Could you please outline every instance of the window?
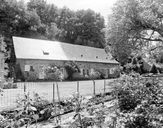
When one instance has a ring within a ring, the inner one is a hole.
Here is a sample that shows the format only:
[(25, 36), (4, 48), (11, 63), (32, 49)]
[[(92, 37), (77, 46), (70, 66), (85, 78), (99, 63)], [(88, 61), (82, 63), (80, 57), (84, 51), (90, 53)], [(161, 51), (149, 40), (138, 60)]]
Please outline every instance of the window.
[(115, 70), (115, 68), (110, 68), (110, 74), (114, 74)]
[(30, 71), (34, 72), (34, 70), (33, 66), (30, 66)]
[(87, 75), (89, 76), (89, 68), (87, 71)]
[(30, 65), (25, 65), (25, 70), (23, 71), (28, 71), (26, 72), (30, 71)]
[(85, 76), (86, 72), (85, 73), (85, 69), (83, 69), (83, 76)]
[(49, 55), (49, 52), (48, 52), (44, 50), (42, 50), (44, 56), (45, 55)]

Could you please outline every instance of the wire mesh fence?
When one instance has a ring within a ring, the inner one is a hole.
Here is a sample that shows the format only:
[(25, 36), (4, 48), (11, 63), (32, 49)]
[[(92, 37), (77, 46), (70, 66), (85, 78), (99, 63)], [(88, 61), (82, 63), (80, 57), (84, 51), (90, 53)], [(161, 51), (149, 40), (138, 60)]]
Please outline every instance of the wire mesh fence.
[[(109, 86), (109, 82), (112, 80), (90, 80), (88, 81), (80, 81), (62, 82), (20, 82), (15, 84), (17, 84), (17, 88), (11, 89), (4, 89), (2, 94), (4, 95), (0, 96), (0, 111), (5, 109), (9, 109), (17, 107), (17, 99), (22, 98), (24, 95), (24, 93), (29, 93), (31, 99), (36, 92), (42, 99), (45, 99), (51, 102), (58, 99), (57, 94), (58, 92), (61, 100), (69, 97), (76, 92), (83, 96), (99, 94), (100, 93), (108, 92), (111, 90)], [(56, 88), (57, 86), (58, 88), (58, 89)]]

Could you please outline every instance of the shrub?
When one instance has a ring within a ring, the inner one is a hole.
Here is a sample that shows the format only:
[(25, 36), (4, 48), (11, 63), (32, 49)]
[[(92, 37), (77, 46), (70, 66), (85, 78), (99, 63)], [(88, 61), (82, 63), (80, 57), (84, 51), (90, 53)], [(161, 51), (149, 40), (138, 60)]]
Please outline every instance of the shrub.
[(77, 72), (75, 72), (74, 74), (73, 72), (72, 79), (75, 80), (81, 80), (90, 79), (85, 77), (84, 76)]
[(38, 79), (37, 73), (32, 71), (29, 71), (28, 74), (27, 72), (25, 77), (27, 81), (34, 81)]
[(4, 83), (3, 88), (4, 89), (10, 89), (17, 88), (17, 84), (15, 83)]
[(137, 91), (137, 88), (143, 88), (137, 83), (139, 83), (138, 80), (139, 75), (137, 74), (132, 74), (128, 75), (124, 75), (119, 79), (121, 80), (116, 81), (117, 83), (115, 88), (114, 86), (114, 91), (113, 93), (117, 95), (119, 107), (121, 111), (130, 111), (134, 110), (135, 107), (139, 104), (141, 100), (141, 96), (138, 94), (140, 93), (138, 89)]
[(70, 62), (65, 63), (64, 69), (65, 67), (67, 74), (68, 72), (68, 77), (67, 78), (68, 80), (72, 80), (73, 78), (73, 74), (76, 73), (80, 73), (80, 70), (78, 66), (75, 62), (70, 61)]
[(131, 94), (133, 93), (128, 90), (121, 90), (123, 91), (119, 92), (118, 96), (119, 104), (120, 111), (130, 111), (135, 109), (140, 102), (140, 99), (136, 99), (138, 98), (134, 95)]
[(163, 114), (162, 103), (163, 93), (162, 88), (163, 90), (162, 84), (162, 80), (161, 80), (154, 78), (149, 78), (149, 79), (141, 77), (140, 75), (135, 74), (131, 74), (129, 75), (125, 75), (119, 80), (115, 82), (116, 86), (113, 92), (113, 93), (117, 98), (118, 102), (118, 106), (120, 110), (120, 111), (117, 115), (117, 119), (122, 121), (121, 123), (123, 122), (125, 128), (152, 128), (158, 128), (162, 126), (163, 124), (163, 117), (162, 112)]
[(124, 71), (125, 73), (129, 73), (133, 71), (140, 74), (144, 74), (149, 72), (147, 68), (151, 66), (146, 62), (144, 61), (140, 55), (137, 56), (132, 59), (132, 61), (129, 61), (126, 65), (122, 66), (124, 67)]
[(47, 73), (45, 77), (45, 80), (53, 80), (58, 81), (59, 79), (59, 74), (60, 76), (59, 72), (54, 72), (56, 73)]
[(100, 79), (101, 77), (101, 73), (98, 71), (94, 70), (89, 74), (89, 78), (92, 79)]
[(63, 80), (63, 75), (60, 70), (60, 68), (55, 65), (51, 65), (45, 69), (45, 78), (43, 79), (48, 80), (55, 80), (56, 81)]

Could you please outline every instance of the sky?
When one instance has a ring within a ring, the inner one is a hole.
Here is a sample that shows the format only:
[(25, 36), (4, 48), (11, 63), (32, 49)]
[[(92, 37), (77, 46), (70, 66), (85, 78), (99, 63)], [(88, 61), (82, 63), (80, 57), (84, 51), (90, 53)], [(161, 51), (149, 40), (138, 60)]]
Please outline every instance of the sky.
[(107, 18), (108, 14), (112, 13), (111, 12), (111, 9), (113, 5), (117, 0), (47, 0), (48, 3), (53, 3), (57, 6), (59, 7), (63, 7), (65, 6), (71, 9), (71, 10), (75, 10), (76, 12), (76, 10), (87, 9), (91, 9), (95, 11), (96, 12), (97, 12), (101, 13), (102, 17), (103, 15), (106, 21), (104, 22), (107, 22)]

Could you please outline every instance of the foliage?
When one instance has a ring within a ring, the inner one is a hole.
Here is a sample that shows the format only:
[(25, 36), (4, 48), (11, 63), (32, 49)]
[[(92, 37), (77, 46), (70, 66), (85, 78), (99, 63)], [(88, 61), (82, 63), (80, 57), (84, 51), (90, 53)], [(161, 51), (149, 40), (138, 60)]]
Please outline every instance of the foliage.
[[(74, 128), (78, 126), (84, 127), (83, 128), (96, 126), (97, 127), (103, 127), (108, 108), (104, 105), (105, 100), (106, 101), (111, 100), (111, 96), (109, 94), (103, 95), (98, 95), (90, 99), (87, 99), (80, 96), (79, 93), (75, 93), (72, 98), (66, 99), (59, 102), (55, 102), (52, 104), (42, 98), (36, 93), (32, 96), (28, 93), (23, 96), (22, 98), (22, 96), (17, 99), (18, 106), (19, 106), (16, 110), (12, 111), (4, 111), (0, 113), (0, 115), (2, 115), (2, 120), (4, 121), (1, 121), (1, 116), (0, 117), (0, 125), (1, 123), (5, 124), (2, 126), (6, 127), (7, 125), (13, 127), (19, 127), (24, 125), (27, 127), (31, 125), (29, 124), (36, 123), (36, 128), (37, 126), (37, 122), (47, 120), (52, 118), (55, 117), (54, 119), (59, 119), (59, 114), (63, 115), (73, 111), (75, 111), (74, 120), (75, 121), (71, 123), (69, 127)], [(85, 110), (90, 112), (91, 108), (92, 110), (92, 114), (90, 114), (90, 116), (85, 115)]]
[(57, 80), (58, 81), (63, 80), (63, 75), (61, 71), (60, 72), (60, 68), (53, 64), (49, 66), (50, 67), (45, 68), (45, 80)]
[(99, 71), (95, 70), (94, 70), (90, 72), (89, 77), (91, 79), (100, 79), (101, 77), (102, 72), (101, 74)]
[(12, 83), (6, 82), (5, 84), (4, 82), (3, 89), (12, 89), (17, 88), (17, 84), (16, 83)]
[(34, 81), (38, 80), (38, 76), (36, 72), (32, 71), (28, 71), (30, 72), (26, 72), (25, 75), (25, 79), (28, 81)]
[(146, 62), (145, 62), (141, 56), (139, 54), (138, 56), (132, 57), (130, 57), (128, 63), (123, 66), (124, 69), (123, 69), (125, 73), (129, 73), (133, 71), (140, 74), (144, 74), (150, 72), (146, 70), (148, 69), (145, 69), (145, 63), (148, 63)]
[(83, 127), (83, 122), (81, 117), (81, 113), (80, 113), (82, 109), (81, 106), (82, 98), (79, 94), (78, 92), (74, 94), (73, 97), (75, 108), (75, 113), (74, 117), (76, 120), (69, 126), (71, 128), (71, 125), (74, 127), (73, 125), (75, 125), (75, 127)]
[(144, 49), (144, 46), (148, 48), (148, 44), (152, 43), (152, 41), (158, 42), (158, 43), (162, 42), (162, 38), (163, 34), (162, 29), (162, 14), (163, 14), (162, 10), (163, 6), (162, 5), (163, 1), (157, 0), (148, 1), (144, 0), (118, 0), (114, 6), (112, 10), (113, 10), (113, 13), (108, 17), (107, 36), (107, 42), (111, 47), (113, 55), (117, 58), (117, 60), (123, 64), (125, 64), (127, 60), (126, 59), (132, 52), (133, 51), (137, 51), (139, 52)]
[[(91, 126), (96, 126), (100, 128), (102, 128), (103, 124), (105, 120), (105, 118), (104, 105), (102, 104), (101, 107), (97, 108), (95, 108), (95, 104), (91, 104), (90, 105), (91, 101), (86, 103), (87, 105), (82, 108), (82, 101), (84, 100), (77, 92), (74, 96), (73, 101), (74, 99), (75, 107), (75, 117), (74, 115), (75, 120), (74, 122), (70, 124), (69, 128), (75, 128), (77, 127), (86, 128), (90, 126), (93, 127)], [(90, 116), (86, 116), (81, 114), (82, 111), (80, 110), (85, 109), (90, 113)], [(92, 101), (96, 99), (95, 97), (91, 99)], [(101, 102), (102, 101), (98, 102), (98, 104), (102, 103)]]
[(74, 74), (73, 72), (72, 79), (75, 80), (89, 80), (89, 77), (85, 76), (81, 74), (79, 73), (81, 72), (75, 72)]
[[(117, 97), (118, 103), (118, 105), (120, 112), (117, 113), (117, 123), (118, 123), (126, 128), (131, 127), (144, 127), (151, 128), (158, 127), (158, 128), (162, 126), (162, 114), (161, 116), (162, 110), (162, 96), (163, 96), (161, 80), (157, 78), (144, 78), (136, 74), (129, 74), (131, 75), (126, 75), (124, 76), (116, 83), (117, 87), (115, 87), (114, 96)], [(125, 103), (125, 104), (122, 103), (126, 102)]]
[(6, 43), (4, 40), (4, 38), (1, 34), (0, 37), (0, 51), (1, 57), (0, 55), (1, 67), (2, 67), (1, 70), (2, 78), (0, 78), (0, 80), (4, 82), (5, 75), (6, 77), (8, 74), (8, 66), (6, 62), (5, 63), (6, 60), (9, 56), (9, 51), (7, 51), (6, 46), (7, 48)]
[[(0, 126), (9, 127), (14, 127), (12, 128), (20, 127), (24, 125), (27, 127), (33, 123), (37, 123), (39, 121), (47, 120), (52, 118), (58, 116), (58, 114), (62, 114), (65, 112), (69, 112), (70, 110), (72, 111), (74, 107), (71, 101), (71, 100), (66, 101), (66, 100), (59, 103), (50, 104), (47, 100), (45, 100), (42, 98), (36, 93), (35, 92), (32, 99), (30, 93), (26, 93), (28, 94), (24, 94), (24, 97), (18, 97), (17, 101), (18, 107), (18, 108), (13, 111), (2, 111), (0, 114), (0, 124), (3, 123), (3, 125), (0, 125)], [(1, 114), (3, 118), (3, 120), (1, 120), (1, 119)]]
[(80, 73), (80, 70), (77, 64), (78, 63), (76, 63), (72, 61), (65, 63), (64, 69), (65, 68), (68, 74), (68, 78), (66, 79), (71, 80), (73, 79), (73, 74), (76, 73)]
[(29, 93), (27, 94), (25, 94), (23, 99), (20, 99), (16, 102), (21, 106), (18, 110), (17, 108), (12, 114), (12, 112), (10, 113), (3, 111), (5, 112), (1, 112), (1, 114), (4, 118), (3, 125), (1, 126), (6, 127), (14, 127), (12, 128), (20, 127), (24, 125), (26, 125), (27, 128), (32, 122), (33, 119), (34, 121), (35, 119), (36, 123), (39, 117), (37, 114), (34, 113), (38, 110), (36, 108), (32, 106), (32, 101), (29, 97)]

